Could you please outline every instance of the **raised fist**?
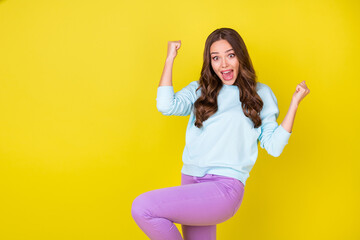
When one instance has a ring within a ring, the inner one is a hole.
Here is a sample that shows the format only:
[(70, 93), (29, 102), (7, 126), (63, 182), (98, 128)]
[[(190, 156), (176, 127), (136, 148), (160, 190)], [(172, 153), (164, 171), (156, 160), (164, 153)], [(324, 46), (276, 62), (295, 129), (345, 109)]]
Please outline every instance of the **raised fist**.
[(295, 101), (298, 105), (302, 99), (309, 93), (310, 93), (310, 91), (306, 85), (304, 80), (303, 82), (302, 82), (296, 86), (296, 90), (294, 94), (293, 95), (293, 101)]
[(178, 41), (169, 41), (168, 43), (168, 47), (167, 58), (173, 59), (175, 58), (177, 54), (177, 50), (179, 49), (181, 45), (181, 41), (180, 40)]

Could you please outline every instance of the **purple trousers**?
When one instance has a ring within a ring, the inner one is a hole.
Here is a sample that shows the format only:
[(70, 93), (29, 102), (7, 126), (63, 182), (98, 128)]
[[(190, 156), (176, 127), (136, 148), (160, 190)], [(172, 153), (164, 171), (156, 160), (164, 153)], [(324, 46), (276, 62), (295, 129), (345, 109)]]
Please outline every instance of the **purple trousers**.
[[(196, 177), (182, 174), (181, 182), (181, 186), (158, 189), (144, 193), (135, 198), (132, 204), (131, 212), (135, 221), (142, 231), (152, 240), (216, 240), (216, 225), (225, 221), (232, 217), (236, 212), (240, 206), (244, 195), (244, 186), (242, 182), (234, 178), (211, 174), (207, 174), (202, 177)], [(182, 224), (183, 239), (177, 228), (174, 223)]]

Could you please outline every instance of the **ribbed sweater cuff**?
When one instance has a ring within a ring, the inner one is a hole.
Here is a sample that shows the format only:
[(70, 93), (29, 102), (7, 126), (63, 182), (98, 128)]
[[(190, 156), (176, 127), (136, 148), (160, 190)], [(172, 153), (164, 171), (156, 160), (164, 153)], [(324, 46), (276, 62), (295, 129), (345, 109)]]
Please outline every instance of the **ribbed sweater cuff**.
[(276, 134), (275, 136), (277, 137), (277, 141), (279, 141), (285, 144), (287, 144), (290, 137), (292, 133), (292, 132), (290, 133), (282, 127), (281, 123), (278, 128), (276, 130)]
[(160, 98), (163, 99), (172, 99), (175, 93), (174, 94), (174, 90), (173, 86), (159, 86), (157, 90), (157, 98), (160, 99)]

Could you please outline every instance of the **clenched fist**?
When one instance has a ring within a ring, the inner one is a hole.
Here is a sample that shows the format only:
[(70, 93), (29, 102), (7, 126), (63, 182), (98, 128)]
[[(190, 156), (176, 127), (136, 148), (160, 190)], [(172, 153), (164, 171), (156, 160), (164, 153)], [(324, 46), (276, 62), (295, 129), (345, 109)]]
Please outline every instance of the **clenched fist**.
[(301, 83), (297, 85), (295, 93), (293, 94), (293, 98), (292, 100), (298, 105), (300, 102), (310, 91), (307, 86), (306, 87), (305, 81), (302, 81)]
[(178, 41), (169, 41), (168, 44), (167, 59), (173, 59), (171, 60), (175, 59), (176, 55), (177, 55), (177, 51), (180, 47), (181, 46), (181, 42), (180, 40)]

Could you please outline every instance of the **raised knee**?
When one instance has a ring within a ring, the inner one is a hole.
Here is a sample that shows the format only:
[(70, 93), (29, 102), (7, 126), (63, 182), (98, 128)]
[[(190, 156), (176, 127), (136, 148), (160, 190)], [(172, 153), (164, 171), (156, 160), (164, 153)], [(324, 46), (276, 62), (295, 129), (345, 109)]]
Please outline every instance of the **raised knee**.
[(150, 217), (151, 213), (148, 204), (149, 206), (149, 199), (143, 194), (141, 194), (134, 199), (132, 203), (131, 212), (132, 215), (135, 220), (139, 218), (146, 218)]

